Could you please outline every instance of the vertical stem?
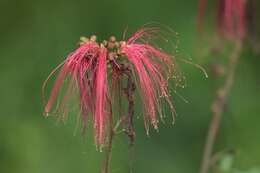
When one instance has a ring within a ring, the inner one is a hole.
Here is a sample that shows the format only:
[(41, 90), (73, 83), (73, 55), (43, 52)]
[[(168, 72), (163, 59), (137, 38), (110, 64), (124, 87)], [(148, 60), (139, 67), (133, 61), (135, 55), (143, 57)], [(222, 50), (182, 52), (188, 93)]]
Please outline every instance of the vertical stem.
[(237, 64), (238, 59), (241, 51), (242, 45), (241, 41), (236, 41), (235, 46), (235, 47), (229, 58), (228, 71), (226, 79), (222, 87), (220, 87), (217, 91), (217, 96), (212, 106), (212, 119), (209, 127), (205, 145), (204, 150), (203, 157), (200, 170), (200, 173), (207, 173), (209, 172), (212, 155), (212, 152), (216, 137), (219, 130), (220, 122), (221, 124), (221, 119), (224, 109), (225, 105), (226, 105), (229, 94), (234, 82), (235, 72)]
[(128, 118), (127, 116), (128, 121), (128, 125), (127, 134), (130, 140), (130, 145), (132, 145), (134, 144), (135, 134), (133, 122), (134, 114), (134, 96), (135, 86), (134, 82), (132, 78), (131, 72), (129, 68), (128, 67), (125, 73), (126, 74), (128, 78), (126, 92), (128, 103)]
[(104, 167), (102, 173), (108, 173), (109, 171), (109, 167), (112, 156), (112, 147), (114, 135), (114, 132), (112, 128), (111, 127), (111, 131), (109, 135), (108, 144), (106, 153)]
[[(132, 77), (131, 69), (127, 66), (124, 64), (120, 64), (120, 71), (127, 76), (127, 85), (125, 89), (125, 93), (127, 97), (128, 103), (128, 114), (126, 122), (127, 124), (127, 128), (126, 133), (129, 138), (130, 142), (130, 151), (131, 153), (133, 147), (135, 138), (135, 134), (133, 122), (134, 114), (134, 98), (135, 84)], [(102, 172), (103, 173), (109, 173), (109, 166), (111, 161), (112, 153), (112, 149), (113, 141), (117, 127), (125, 120), (121, 119), (120, 121), (118, 126), (117, 124), (114, 128), (112, 118), (111, 116), (110, 131), (108, 140), (108, 144), (105, 159), (104, 166)], [(130, 152), (130, 158), (132, 155)], [(130, 164), (130, 168), (132, 167)], [(112, 112), (111, 115), (112, 117)]]
[(126, 92), (127, 97), (128, 101), (128, 127), (127, 132), (126, 132), (128, 136), (130, 141), (129, 150), (129, 164), (130, 172), (134, 172), (132, 170), (133, 150), (133, 149), (135, 138), (135, 134), (133, 122), (134, 114), (134, 98), (135, 84), (132, 78), (131, 70), (130, 70), (128, 66), (127, 74), (128, 78)]
[(112, 146), (115, 133), (113, 125), (112, 109), (111, 101), (110, 103), (110, 118), (109, 116), (110, 123), (109, 127), (110, 131), (109, 130), (108, 144), (106, 152), (105, 161), (104, 159), (104, 164), (103, 168), (102, 173), (109, 173), (109, 169), (112, 156)]

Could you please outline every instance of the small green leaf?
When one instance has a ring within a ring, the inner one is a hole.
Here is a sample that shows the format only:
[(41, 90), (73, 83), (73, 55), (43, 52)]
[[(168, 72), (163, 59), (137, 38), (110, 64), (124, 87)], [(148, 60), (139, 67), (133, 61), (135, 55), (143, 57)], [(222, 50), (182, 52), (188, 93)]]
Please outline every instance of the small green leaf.
[(251, 169), (244, 171), (238, 170), (234, 170), (234, 173), (260, 173), (260, 168), (251, 168)]
[(219, 162), (219, 169), (223, 172), (227, 172), (231, 171), (233, 163), (234, 157), (234, 155), (230, 154), (226, 154), (226, 156), (225, 154)]

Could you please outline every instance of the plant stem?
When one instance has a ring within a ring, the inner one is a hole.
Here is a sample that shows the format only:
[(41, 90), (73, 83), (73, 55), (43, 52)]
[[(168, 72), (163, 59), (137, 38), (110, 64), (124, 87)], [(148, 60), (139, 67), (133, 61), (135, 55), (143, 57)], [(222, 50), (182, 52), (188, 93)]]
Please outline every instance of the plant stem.
[(113, 126), (110, 127), (110, 132), (109, 136), (107, 149), (105, 159), (105, 161), (102, 173), (108, 173), (109, 171), (109, 167), (112, 156), (112, 146), (115, 132), (114, 134), (114, 131)]
[(128, 79), (127, 83), (126, 94), (128, 102), (128, 118), (127, 116), (128, 121), (127, 122), (128, 128), (126, 132), (127, 135), (130, 141), (129, 150), (129, 164), (130, 172), (133, 172), (132, 169), (133, 150), (135, 138), (135, 134), (133, 121), (134, 115), (134, 98), (135, 84), (133, 80), (130, 68), (129, 69), (129, 66), (125, 72), (126, 76), (127, 74)]
[(109, 102), (110, 110), (109, 118), (110, 122), (109, 126), (110, 132), (109, 130), (108, 144), (106, 152), (105, 160), (104, 161), (104, 165), (102, 171), (102, 173), (109, 173), (109, 168), (112, 156), (112, 146), (115, 133), (113, 122), (112, 109), (112, 104), (113, 103)]
[(134, 124), (133, 126), (134, 110), (134, 98), (135, 84), (133, 80), (131, 71), (130, 67), (125, 65), (126, 64), (120, 64), (120, 69), (119, 69), (121, 73), (127, 76), (127, 85), (125, 89), (124, 89), (128, 102), (128, 115), (126, 121), (125, 120), (122, 116), (118, 123), (114, 128), (112, 118), (111, 119), (110, 128), (110, 132), (108, 140), (108, 144), (106, 153), (104, 166), (102, 172), (103, 173), (109, 173), (109, 166), (111, 161), (112, 155), (112, 150), (113, 140), (116, 133), (117, 129), (121, 124), (125, 122), (127, 126), (127, 128), (125, 132), (129, 138), (130, 142), (130, 153), (134, 144), (135, 137)]
[(235, 47), (229, 58), (228, 71), (225, 82), (224, 83), (217, 91), (217, 96), (215, 100), (212, 105), (212, 117), (211, 122), (209, 127), (205, 145), (204, 150), (203, 157), (200, 170), (200, 173), (207, 173), (209, 172), (212, 155), (212, 152), (215, 141), (217, 134), (218, 133), (222, 115), (224, 110), (224, 108), (227, 103), (228, 98), (232, 87), (234, 82), (236, 68), (237, 64), (240, 54), (242, 46), (242, 42), (240, 40), (235, 42)]
[(127, 97), (128, 103), (128, 115), (127, 119), (128, 119), (127, 123), (128, 127), (126, 132), (129, 138), (130, 142), (130, 146), (132, 146), (134, 143), (135, 138), (135, 134), (133, 122), (134, 114), (134, 98), (135, 84), (132, 78), (131, 70), (130, 70), (128, 66), (124, 73), (126, 74), (128, 78), (127, 83), (127, 87), (125, 91)]

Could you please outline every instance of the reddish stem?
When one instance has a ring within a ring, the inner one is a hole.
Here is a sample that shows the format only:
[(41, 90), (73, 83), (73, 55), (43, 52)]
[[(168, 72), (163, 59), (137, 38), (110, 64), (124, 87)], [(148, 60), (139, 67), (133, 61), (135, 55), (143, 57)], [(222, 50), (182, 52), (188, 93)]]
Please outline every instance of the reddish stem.
[(212, 155), (212, 152), (216, 137), (219, 130), (220, 122), (221, 124), (221, 119), (224, 109), (225, 105), (227, 104), (227, 100), (232, 87), (234, 82), (235, 72), (237, 64), (238, 59), (241, 51), (242, 46), (242, 42), (240, 41), (236, 41), (235, 47), (229, 58), (228, 71), (226, 79), (223, 86), (218, 89), (217, 92), (217, 96), (212, 106), (212, 119), (209, 127), (205, 145), (204, 150), (203, 157), (201, 165), (200, 173), (207, 173), (209, 172)]
[(127, 128), (125, 132), (129, 138), (130, 142), (130, 153), (132, 149), (133, 144), (134, 146), (135, 134), (133, 122), (134, 114), (134, 98), (135, 84), (133, 80), (131, 71), (130, 67), (125, 65), (126, 64), (118, 64), (116, 65), (120, 65), (119, 68), (120, 72), (125, 75), (127, 76), (127, 85), (125, 89), (124, 88), (125, 92), (128, 102), (128, 114), (126, 122), (124, 118), (123, 117), (120, 121), (118, 126), (114, 127), (113, 126), (113, 122), (111, 122), (110, 128), (110, 132), (108, 142), (105, 161), (102, 173), (109, 173), (109, 166), (111, 161), (112, 155), (112, 146), (115, 133), (120, 125), (125, 122), (127, 126)]

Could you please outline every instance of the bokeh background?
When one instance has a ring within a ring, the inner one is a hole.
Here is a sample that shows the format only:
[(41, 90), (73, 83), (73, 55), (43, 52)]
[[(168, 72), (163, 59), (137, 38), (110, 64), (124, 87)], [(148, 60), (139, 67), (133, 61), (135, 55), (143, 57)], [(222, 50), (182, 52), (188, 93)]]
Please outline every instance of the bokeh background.
[[(213, 77), (209, 67), (212, 60), (218, 58), (224, 61), (231, 49), (227, 49), (226, 53), (218, 54), (210, 54), (209, 48), (214, 45), (212, 28), (214, 28), (213, 22), (209, 20), (205, 27), (207, 38), (202, 38), (198, 36), (196, 21), (198, 1), (194, 0), (130, 0), (78, 0), (74, 1), (34, 0), (0, 0), (0, 158), (0, 173), (69, 173), (73, 172), (82, 173), (99, 173), (104, 153), (96, 151), (91, 133), (83, 138), (79, 132), (74, 135), (75, 121), (71, 117), (65, 124), (57, 122), (55, 118), (44, 118), (41, 96), (41, 87), (49, 72), (70, 52), (75, 48), (80, 36), (85, 35), (97, 34), (102, 40), (113, 34), (120, 38), (124, 30), (128, 25), (129, 33), (133, 32), (147, 22), (156, 21), (168, 25), (179, 33), (177, 58), (192, 58), (193, 63), (199, 63), (210, 73), (207, 80), (197, 68), (179, 61), (183, 73), (186, 77), (186, 88), (177, 90), (179, 94), (190, 102), (186, 103), (180, 97), (175, 96), (175, 103), (178, 114), (174, 127), (170, 122), (160, 126), (160, 132), (151, 131), (150, 137), (146, 136), (141, 118), (136, 120), (137, 135), (133, 163), (133, 172), (138, 173), (148, 172), (153, 173), (194, 173), (198, 172), (209, 121), (211, 117), (210, 106), (215, 95), (214, 91), (221, 81)], [(235, 151), (233, 162), (233, 167), (242, 171), (250, 170), (260, 166), (260, 77), (260, 57), (256, 54), (246, 45), (240, 58), (234, 85), (226, 110), (223, 117), (220, 131), (214, 151), (219, 151), (231, 149)], [(129, 172), (128, 141), (124, 135), (118, 135), (115, 140), (115, 145), (113, 146), (112, 173)], [(213, 11), (208, 9), (207, 18), (215, 17)], [(209, 9), (214, 8), (209, 5)], [(136, 111), (140, 111), (139, 106)]]

